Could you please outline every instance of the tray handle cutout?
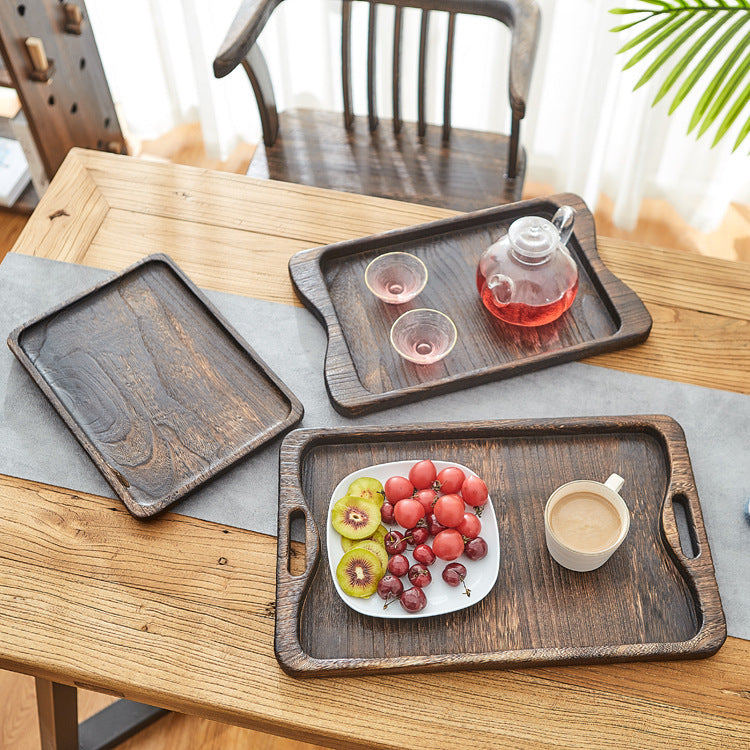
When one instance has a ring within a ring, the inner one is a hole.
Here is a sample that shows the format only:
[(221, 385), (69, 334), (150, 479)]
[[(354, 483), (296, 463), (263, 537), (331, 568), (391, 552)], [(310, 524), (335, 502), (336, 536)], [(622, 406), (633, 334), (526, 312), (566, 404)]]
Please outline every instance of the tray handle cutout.
[(311, 512), (304, 502), (281, 503), (279, 510), (276, 579), (276, 599), (274, 652), (281, 667), (290, 674), (296, 674), (308, 660), (299, 642), (298, 622), (304, 596), (315, 573), (320, 557), (320, 535)]
[(662, 529), (674, 553), (687, 567), (690, 561), (699, 558), (701, 554), (701, 545), (697, 533), (690, 502), (685, 492), (676, 491), (670, 497), (662, 509)]
[(700, 544), (698, 539), (692, 513), (688, 501), (684, 494), (678, 493), (672, 497), (672, 507), (682, 552), (687, 558), (692, 559), (697, 558), (700, 554)]
[(307, 507), (303, 505), (292, 505), (283, 509), (284, 518), (280, 525), (285, 531), (280, 540), (281, 544), (280, 555), (280, 573), (284, 572), (290, 581), (296, 580), (300, 582), (300, 591), (304, 589), (307, 580), (311, 574), (318, 558), (320, 539), (317, 527)]

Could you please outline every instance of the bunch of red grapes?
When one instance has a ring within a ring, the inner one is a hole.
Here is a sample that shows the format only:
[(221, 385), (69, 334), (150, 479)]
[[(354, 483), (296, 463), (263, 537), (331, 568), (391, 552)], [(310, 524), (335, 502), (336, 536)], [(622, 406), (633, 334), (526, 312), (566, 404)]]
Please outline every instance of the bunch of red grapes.
[[(442, 572), (442, 579), (451, 586), (463, 585), (465, 595), (471, 595), (465, 583), (467, 571), (463, 564), (455, 561), (463, 554), (471, 561), (483, 559), (487, 553), (487, 543), (481, 536), (481, 510), (488, 500), (488, 491), (484, 481), (475, 475), (467, 475), (457, 466), (445, 467), (439, 473), (431, 460), (420, 460), (410, 469), (408, 477), (392, 476), (384, 484), (385, 500), (381, 508), (381, 517), (384, 524), (398, 523), (405, 531), (391, 530), (385, 535), (384, 544), (389, 557), (387, 572), (380, 581), (377, 589), (379, 596), (386, 601), (385, 607), (397, 599), (405, 611), (413, 613), (423, 610), (428, 602), (424, 589), (432, 582), (431, 566), (438, 559), (448, 562)], [(412, 555), (414, 564), (404, 555), (408, 546), (413, 546)], [(411, 588), (405, 589), (402, 576), (407, 576)]]

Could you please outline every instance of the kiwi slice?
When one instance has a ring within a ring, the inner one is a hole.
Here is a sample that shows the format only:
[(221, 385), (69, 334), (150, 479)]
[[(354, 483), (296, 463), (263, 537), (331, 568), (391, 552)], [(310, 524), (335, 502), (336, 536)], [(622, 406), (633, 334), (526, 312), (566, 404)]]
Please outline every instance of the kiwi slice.
[[(380, 524), (373, 534), (369, 537), (367, 537), (367, 540), (372, 540), (376, 542), (385, 549), (384, 544), (385, 535), (389, 532), (384, 525)], [(363, 540), (356, 540), (341, 536), (341, 544), (344, 551), (347, 551), (353, 547), (357, 542)]]
[(362, 477), (353, 481), (349, 486), (346, 494), (349, 496), (361, 497), (375, 503), (378, 507), (382, 506), (385, 497), (384, 488), (381, 482), (376, 479), (368, 477)]
[(389, 530), (381, 523), (370, 538), (377, 542), (384, 547), (384, 539)]
[(380, 510), (377, 504), (360, 497), (345, 496), (334, 504), (331, 514), (331, 521), (334, 529), (344, 537), (357, 540), (364, 539), (372, 535), (380, 524)]
[(380, 578), (385, 574), (387, 567), (389, 558), (384, 546), (371, 538), (356, 542), (353, 542), (353, 548), (361, 549), (365, 549), (373, 553), (378, 559), (381, 565)]
[(342, 590), (347, 594), (355, 597), (364, 598), (371, 596), (376, 590), (381, 576), (381, 565), (376, 555), (366, 549), (353, 548), (343, 555), (337, 567), (336, 576)]

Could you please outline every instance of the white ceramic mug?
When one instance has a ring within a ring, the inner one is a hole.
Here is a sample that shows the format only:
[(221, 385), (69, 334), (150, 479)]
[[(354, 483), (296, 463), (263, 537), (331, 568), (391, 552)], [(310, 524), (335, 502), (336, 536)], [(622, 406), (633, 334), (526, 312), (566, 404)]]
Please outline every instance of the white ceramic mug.
[(571, 570), (580, 572), (593, 570), (603, 565), (619, 547), (627, 535), (630, 523), (630, 513), (619, 493), (625, 479), (613, 473), (604, 483), (588, 480), (578, 480), (566, 483), (554, 491), (546, 503), (544, 516), (546, 543), (551, 556), (561, 565)]

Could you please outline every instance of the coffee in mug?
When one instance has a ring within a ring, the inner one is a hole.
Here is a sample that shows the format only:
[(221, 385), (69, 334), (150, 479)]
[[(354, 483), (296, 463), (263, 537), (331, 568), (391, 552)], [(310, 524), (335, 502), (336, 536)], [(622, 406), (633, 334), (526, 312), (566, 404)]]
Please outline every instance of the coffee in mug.
[(589, 480), (579, 480), (567, 483), (556, 490), (550, 497), (545, 508), (545, 534), (548, 548), (553, 558), (564, 567), (577, 571), (587, 571), (600, 567), (622, 543), (629, 530), (630, 515), (626, 505), (618, 493), (625, 481), (615, 473), (604, 483)]

